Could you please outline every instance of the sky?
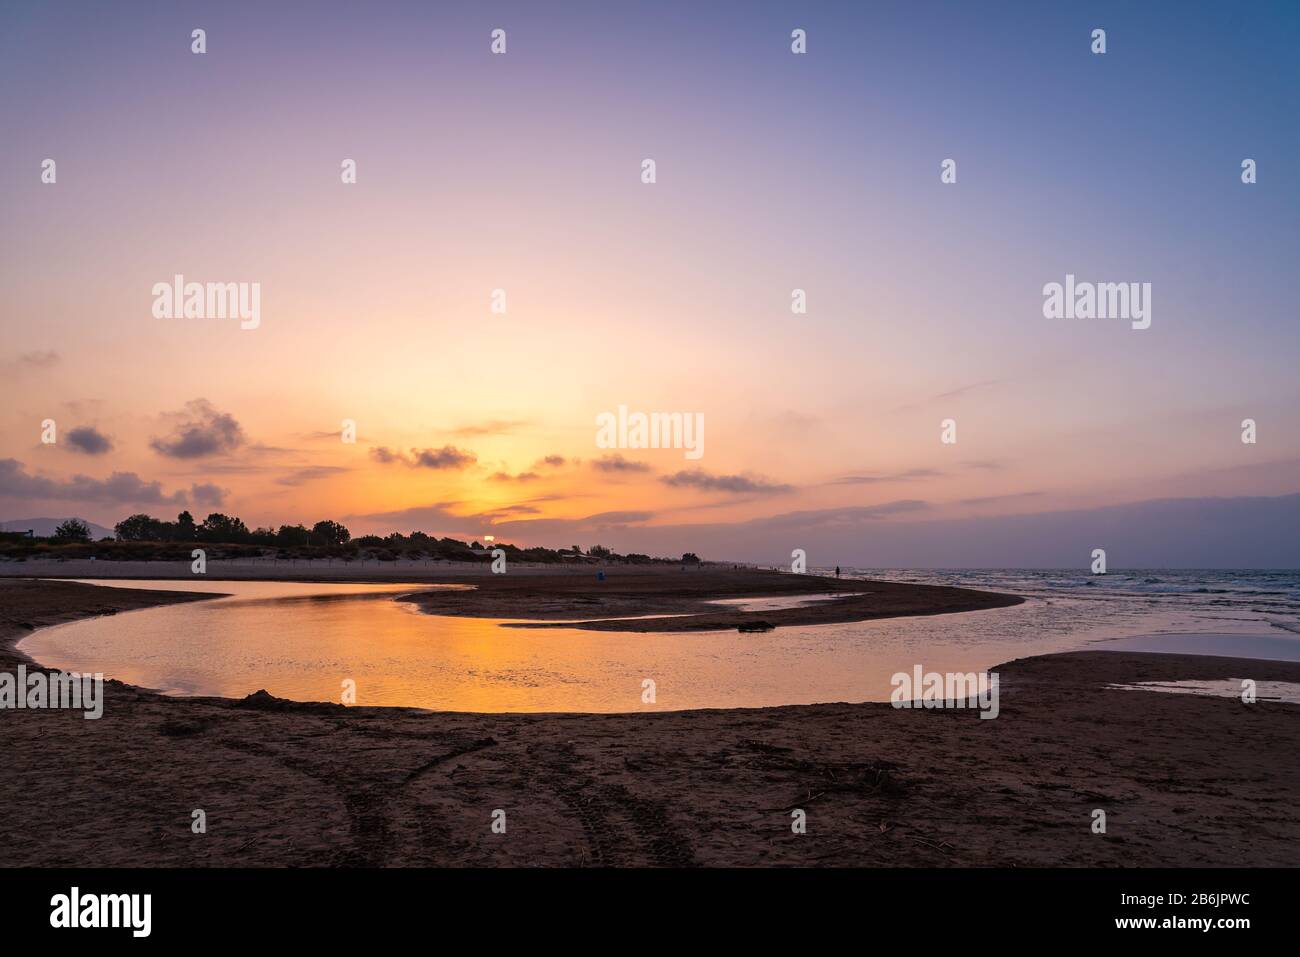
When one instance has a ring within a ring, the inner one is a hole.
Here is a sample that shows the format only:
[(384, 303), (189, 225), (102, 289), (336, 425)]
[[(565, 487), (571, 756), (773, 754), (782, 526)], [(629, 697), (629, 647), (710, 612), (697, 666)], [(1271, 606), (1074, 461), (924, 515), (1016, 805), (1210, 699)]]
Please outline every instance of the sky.
[[(1293, 3), (709, 3), (94, 4), (8, 1), (0, 11), (0, 519), (76, 515), (109, 527), (130, 513), (227, 512), (254, 526), (339, 519), (355, 533), (409, 531), (557, 547), (575, 545), (777, 563), (803, 547), (814, 565), (1088, 565), (1093, 547), (1111, 547), (1110, 565), (1298, 567), (1300, 283), (1300, 7)], [(1044, 317), (1044, 285), (1078, 281), (1150, 283), (1151, 327), (1120, 319)], [(192, 282), (259, 283), (260, 322), (154, 316), (155, 286), (179, 274)], [(596, 417), (622, 407), (703, 417), (705, 450), (601, 448)], [(792, 30), (806, 30), (807, 53), (792, 53)], [(193, 29), (206, 31), (206, 53), (191, 52)], [(492, 30), (505, 30), (506, 53), (492, 53)], [(1106, 53), (1091, 52), (1095, 28), (1106, 30)], [(1256, 183), (1241, 182), (1245, 158), (1256, 161)], [(805, 291), (807, 313), (792, 312), (793, 290)]]

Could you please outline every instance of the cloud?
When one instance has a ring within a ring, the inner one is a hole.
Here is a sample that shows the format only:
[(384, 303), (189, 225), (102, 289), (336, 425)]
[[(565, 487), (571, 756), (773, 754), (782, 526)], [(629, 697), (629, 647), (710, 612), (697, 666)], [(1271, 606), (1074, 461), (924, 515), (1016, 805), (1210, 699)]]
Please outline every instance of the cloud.
[(541, 510), (533, 506), (524, 504), (516, 504), (493, 509), (478, 514), (477, 517), (494, 522), (501, 520), (513, 515), (535, 515), (540, 514)]
[(1027, 498), (1042, 496), (1042, 491), (1027, 491), (1023, 492), (977, 497), (967, 498), (959, 500), (959, 504), (970, 506), (999, 503)]
[(613, 454), (591, 461), (592, 467), (600, 471), (608, 473), (642, 473), (651, 472), (652, 468), (649, 464), (626, 459), (620, 454)]
[(527, 482), (536, 480), (540, 478), (539, 474), (531, 471), (519, 473), (515, 475), (511, 475), (503, 471), (499, 471), (490, 476), (490, 480), (500, 482)]
[[(342, 427), (327, 431), (321, 430), (307, 432), (298, 434), (296, 437), (307, 441), (332, 441), (337, 442), (341, 441), (342, 433)], [(366, 441), (365, 437), (359, 434), (355, 437), (358, 442)]]
[(767, 416), (767, 420), (779, 427), (800, 432), (819, 427), (822, 423), (822, 419), (817, 416), (791, 409), (785, 409), (773, 415)]
[(701, 469), (681, 470), (675, 474), (661, 477), (660, 481), (672, 487), (696, 488), (708, 491), (719, 491), (738, 494), (782, 494), (795, 490), (792, 485), (769, 482), (760, 478), (741, 475), (713, 475)]
[(631, 516), (611, 513), (579, 519), (540, 519), (498, 522), (492, 531), (524, 542), (554, 547), (593, 539), (622, 552), (673, 555), (688, 550), (707, 558), (746, 560), (768, 564), (789, 563), (792, 548), (803, 547), (816, 565), (848, 564), (864, 568), (1075, 568), (1086, 578), (1090, 550), (1104, 541), (1110, 556), (1123, 555), (1126, 568), (1300, 568), (1300, 541), (1293, 532), (1300, 524), (1300, 493), (1275, 497), (1197, 498), (1135, 502), (1127, 505), (1059, 512), (1041, 512), (958, 519), (935, 519), (925, 501), (897, 500), (870, 506), (791, 512), (739, 522), (656, 525), (612, 521)]
[(276, 471), (276, 465), (262, 465), (244, 462), (205, 462), (201, 467), (204, 474), (231, 474), (235, 475), (254, 474), (262, 474)]
[(791, 549), (804, 541), (818, 543), (805, 548), (818, 564), (849, 564), (867, 568), (1073, 568), (1086, 579), (1091, 550), (1103, 542), (1114, 568), (1296, 568), (1300, 562), (1300, 541), (1293, 532), (1300, 524), (1300, 493), (1275, 497), (1199, 498), (1152, 500), (1107, 507), (957, 519), (878, 521), (866, 528), (851, 515), (837, 519), (826, 513), (815, 513), (811, 521), (783, 527), (769, 520), (737, 525), (655, 527), (607, 544), (626, 547), (635, 540), (638, 551), (647, 551), (658, 541), (682, 542), (702, 556), (768, 561), (787, 560)]
[(578, 518), (552, 518), (505, 520), (492, 522), (492, 531), (500, 536), (517, 537), (527, 536), (529, 541), (538, 543), (548, 541), (561, 545), (575, 537), (606, 535), (612, 532), (638, 529), (655, 517), (655, 512), (630, 510), (602, 512)]
[(930, 504), (916, 500), (897, 500), (876, 505), (791, 512), (739, 522), (662, 525), (649, 525), (656, 513), (645, 511), (606, 512), (575, 519), (523, 519), (494, 523), (494, 533), (552, 547), (599, 536), (601, 542), (622, 551), (662, 555), (680, 554), (684, 551), (725, 559), (748, 553), (757, 560), (772, 561), (775, 555), (786, 555), (801, 542), (822, 542), (827, 536), (856, 541), (878, 534), (876, 530), (892, 526), (891, 517), (926, 512)]
[(450, 434), (463, 437), (502, 434), (508, 434), (529, 423), (524, 420), (492, 420), (484, 423), (469, 425), (450, 430)]
[(227, 491), (211, 483), (196, 483), (191, 486), (190, 497), (194, 504), (201, 505), (219, 506), (225, 503)]
[(578, 520), (579, 525), (592, 526), (599, 526), (620, 525), (645, 522), (653, 518), (655, 513), (649, 511), (631, 510), (624, 511), (611, 511), (594, 514)]
[(74, 428), (65, 433), (65, 439), (68, 445), (72, 450), (91, 455), (99, 455), (108, 452), (113, 446), (111, 440), (92, 426)]
[(184, 411), (171, 415), (176, 421), (170, 436), (163, 438), (153, 438), (150, 443), (151, 447), (160, 454), (172, 458), (189, 459), (233, 451), (245, 443), (245, 437), (241, 426), (230, 414), (217, 412), (206, 399), (196, 399), (186, 404)]
[(483, 521), (473, 515), (460, 515), (451, 510), (460, 503), (454, 502), (441, 502), (423, 506), (417, 506), (393, 511), (347, 516), (348, 519), (360, 519), (384, 524), (389, 531), (395, 528), (424, 530), (428, 533), (463, 533), (478, 535), (483, 529)]
[(411, 448), (410, 455), (381, 446), (370, 449), (370, 456), (380, 463), (387, 464), (401, 463), (413, 468), (444, 469), (462, 469), (477, 462), (477, 457), (472, 452), (464, 451), (450, 445), (437, 449), (428, 448), (422, 449)]
[(916, 468), (907, 470), (888, 473), (870, 475), (864, 474), (848, 475), (834, 480), (827, 484), (871, 484), (939, 477), (945, 473), (938, 470), (926, 468)]
[(554, 454), (545, 456), (535, 463), (534, 468), (544, 466), (556, 468), (561, 467), (566, 464), (566, 459), (563, 455)]
[(273, 446), (262, 443), (257, 443), (249, 447), (248, 452), (259, 455), (281, 455), (299, 453), (297, 454), (305, 453), (307, 450), (281, 446)]
[[(942, 470), (927, 468), (914, 468), (903, 470), (871, 474), (849, 474), (833, 480), (825, 484), (838, 485), (854, 485), (875, 484), (902, 481), (911, 481), (942, 477), (949, 474)], [(962, 468), (986, 471), (996, 471), (1003, 467), (1002, 463), (996, 460), (973, 460), (959, 464)]]
[(1008, 380), (1002, 379), (987, 380), (965, 385), (934, 396), (931, 401), (937, 401), (951, 399), (975, 391), (1003, 384)]
[(539, 519), (533, 518), (511, 519), (512, 515), (534, 515), (539, 511), (530, 505), (511, 505), (476, 513), (459, 514), (452, 510), (462, 503), (454, 502), (440, 502), (432, 504), (393, 511), (349, 516), (345, 518), (381, 524), (381, 528), (387, 532), (396, 529), (420, 529), (430, 534), (460, 534), (474, 536), (484, 534), (510, 535), (517, 531), (537, 535), (553, 534), (567, 537), (575, 533), (596, 533), (635, 526), (653, 518), (655, 513), (648, 511), (610, 511), (572, 519)]
[(60, 355), (52, 350), (26, 352), (0, 363), (0, 367), (15, 374), (27, 371), (47, 369), (52, 367), (60, 361)]
[(33, 368), (48, 368), (58, 363), (60, 359), (59, 354), (52, 350), (45, 350), (21, 354), (17, 360), (19, 364)]
[[(142, 480), (135, 472), (114, 472), (106, 479), (97, 479), (83, 475), (75, 475), (69, 480), (58, 480), (28, 473), (24, 465), (16, 459), (2, 459), (0, 463), (0, 497), (111, 503), (160, 504), (185, 504), (188, 499), (185, 492), (164, 493), (159, 482)], [(207, 495), (216, 487), (194, 485), (191, 492)]]
[(949, 402), (972, 393), (1003, 385), (1013, 381), (1009, 379), (992, 379), (966, 384), (933, 396), (896, 407), (893, 411), (898, 412), (914, 410), (938, 402)]
[(276, 479), (277, 484), (288, 486), (298, 486), (310, 481), (331, 477), (338, 474), (352, 471), (348, 468), (339, 466), (312, 466), (298, 469), (286, 475)]
[(769, 517), (756, 519), (740, 524), (751, 528), (775, 529), (800, 528), (811, 530), (835, 528), (856, 527), (866, 523), (873, 523), (895, 515), (927, 510), (932, 506), (924, 500), (904, 499), (867, 506), (856, 506), (789, 512)]

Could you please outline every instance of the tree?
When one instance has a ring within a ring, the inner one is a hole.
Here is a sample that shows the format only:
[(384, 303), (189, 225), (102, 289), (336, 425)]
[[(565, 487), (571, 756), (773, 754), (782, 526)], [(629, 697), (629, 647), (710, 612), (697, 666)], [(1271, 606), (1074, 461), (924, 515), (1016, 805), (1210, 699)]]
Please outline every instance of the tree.
[(160, 522), (147, 514), (141, 513), (136, 513), (117, 523), (114, 530), (119, 540), (128, 541), (156, 541), (159, 537)]
[(232, 517), (219, 513), (211, 513), (197, 529), (199, 539), (207, 542), (224, 543), (236, 543), (247, 541), (250, 533), (245, 524), (238, 517)]
[(186, 510), (178, 515), (175, 525), (175, 533), (177, 541), (190, 542), (196, 540), (197, 530), (192, 514)]
[(276, 534), (276, 545), (283, 547), (301, 547), (309, 544), (309, 532), (302, 524), (292, 526), (281, 525)]
[(90, 542), (90, 532), (87, 524), (76, 518), (63, 521), (54, 531), (53, 539), (57, 542)]
[(329, 546), (339, 546), (347, 543), (351, 537), (349, 530), (341, 524), (331, 520), (323, 520), (316, 523), (311, 530), (311, 540), (313, 544)]
[(590, 547), (588, 553), (590, 556), (603, 559), (611, 557), (613, 553), (610, 549), (598, 544)]
[(688, 552), (683, 555), (681, 560), (683, 564), (696, 564), (700, 563), (700, 560), (696, 554)]

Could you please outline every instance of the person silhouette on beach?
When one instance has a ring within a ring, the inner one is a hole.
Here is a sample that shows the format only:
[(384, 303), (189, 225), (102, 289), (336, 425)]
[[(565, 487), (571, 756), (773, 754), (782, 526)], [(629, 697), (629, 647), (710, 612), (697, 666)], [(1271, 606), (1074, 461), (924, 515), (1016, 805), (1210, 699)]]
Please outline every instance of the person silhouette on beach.
[(835, 571), (835, 575), (838, 579), (840, 576), (840, 567), (836, 565)]

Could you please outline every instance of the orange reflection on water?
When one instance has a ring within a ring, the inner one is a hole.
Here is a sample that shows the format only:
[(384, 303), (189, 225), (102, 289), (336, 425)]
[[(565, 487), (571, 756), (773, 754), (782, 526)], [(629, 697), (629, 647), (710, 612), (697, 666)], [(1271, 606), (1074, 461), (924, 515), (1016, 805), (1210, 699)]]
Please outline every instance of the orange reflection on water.
[[(573, 711), (606, 712), (784, 705), (834, 701), (889, 700), (891, 676), (920, 662), (937, 669), (979, 670), (1026, 652), (1023, 642), (997, 641), (1000, 623), (1015, 622), (1016, 608), (967, 615), (789, 628), (758, 634), (727, 632), (656, 634), (592, 632), (571, 628), (525, 629), (501, 627), (501, 620), (430, 616), (393, 596), (432, 586), (226, 582), (129, 582), (130, 586), (232, 593), (230, 597), (124, 613), (40, 630), (22, 642), (22, 650), (44, 665), (70, 671), (96, 672), (173, 694), (243, 696), (260, 689), (296, 700), (339, 701), (346, 678), (356, 682), (356, 703), (461, 711)], [(655, 703), (642, 701), (643, 680), (655, 681)], [(970, 623), (978, 619), (986, 640), (971, 641)]]

